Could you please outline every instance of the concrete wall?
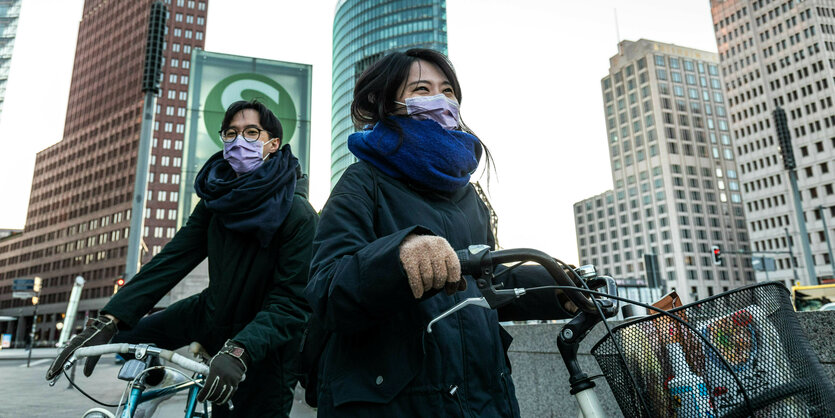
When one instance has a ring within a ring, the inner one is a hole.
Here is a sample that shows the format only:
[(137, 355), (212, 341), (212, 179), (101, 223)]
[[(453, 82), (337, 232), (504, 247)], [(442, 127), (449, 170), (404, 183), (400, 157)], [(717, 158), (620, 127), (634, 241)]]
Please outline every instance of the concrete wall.
[[(507, 326), (506, 328), (514, 338), (508, 354), (513, 368), (513, 377), (522, 417), (577, 417), (578, 408), (574, 397), (569, 394), (568, 376), (564, 365), (556, 346), (556, 337), (563, 324), (532, 324)], [(835, 381), (835, 318), (835, 310), (822, 312), (802, 312), (798, 314), (801, 325), (831, 380)], [(605, 335), (605, 327), (599, 324), (590, 332), (580, 347), (578, 358), (583, 369), (588, 375), (602, 374), (589, 349)], [(595, 389), (607, 416), (623, 416), (604, 378), (599, 378)]]

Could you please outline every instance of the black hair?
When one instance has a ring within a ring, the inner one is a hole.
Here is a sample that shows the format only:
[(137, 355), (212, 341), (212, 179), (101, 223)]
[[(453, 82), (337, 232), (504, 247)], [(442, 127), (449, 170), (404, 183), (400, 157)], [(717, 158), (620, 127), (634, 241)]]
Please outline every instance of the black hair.
[[(351, 112), (352, 121), (357, 129), (362, 129), (367, 125), (372, 125), (380, 122), (396, 132), (400, 132), (402, 141), (402, 129), (388, 116), (394, 113), (401, 106), (395, 103), (401, 92), (397, 90), (407, 80), (413, 63), (419, 60), (424, 60), (437, 66), (449, 80), (455, 96), (459, 104), (463, 101), (460, 85), (452, 63), (445, 55), (435, 50), (419, 48), (415, 48), (402, 52), (392, 52), (377, 61), (365, 70), (358, 78), (355, 86)], [(488, 177), (488, 184), (491, 168), (494, 164), (491, 154), (483, 141), (479, 138), (485, 153)], [(467, 126), (459, 116), (460, 129), (477, 137), (473, 131)]]
[(228, 128), (233, 118), (237, 113), (247, 109), (255, 110), (259, 115), (259, 123), (268, 133), (270, 138), (278, 138), (283, 141), (283, 129), (281, 123), (272, 111), (263, 104), (256, 100), (246, 101), (242, 100), (232, 103), (226, 111), (221, 126), (221, 131)]

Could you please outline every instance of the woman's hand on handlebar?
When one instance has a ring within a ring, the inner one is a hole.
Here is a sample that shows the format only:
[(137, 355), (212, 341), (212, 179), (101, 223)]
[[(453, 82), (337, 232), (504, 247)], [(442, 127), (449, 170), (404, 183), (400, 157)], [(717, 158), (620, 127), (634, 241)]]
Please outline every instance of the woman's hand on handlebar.
[(461, 273), (461, 267), (457, 255), (448, 242), (442, 237), (427, 235), (408, 235), (401, 244), (399, 257), (407, 276), (411, 290), (416, 299), (422, 298), (424, 292), (434, 289), (445, 289), (448, 295), (457, 291), (466, 289), (466, 280), (462, 280)]

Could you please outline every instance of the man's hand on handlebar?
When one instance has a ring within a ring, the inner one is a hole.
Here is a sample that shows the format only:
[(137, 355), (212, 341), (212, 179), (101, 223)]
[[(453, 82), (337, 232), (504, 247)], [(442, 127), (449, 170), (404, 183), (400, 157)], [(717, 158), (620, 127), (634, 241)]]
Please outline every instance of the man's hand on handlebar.
[(466, 280), (462, 280), (460, 264), (456, 253), (445, 239), (441, 237), (428, 235), (410, 235), (400, 244), (400, 259), (407, 276), (412, 293), (416, 299), (422, 298), (424, 292), (434, 289), (445, 289), (448, 295), (457, 291), (466, 289)]
[[(46, 375), (46, 380), (50, 381), (57, 377), (61, 372), (65, 364), (78, 348), (99, 345), (108, 343), (118, 332), (117, 325), (118, 320), (109, 315), (105, 315), (90, 319), (82, 332), (69, 341), (68, 345), (60, 352), (49, 368)], [(88, 377), (91, 375), (99, 359), (99, 356), (93, 356), (86, 359), (84, 370), (84, 375)]]
[(203, 388), (198, 392), (197, 399), (200, 402), (209, 401), (216, 404), (228, 403), (236, 391), (239, 385), (245, 378), (245, 374), (251, 360), (244, 347), (240, 344), (232, 340), (228, 340), (223, 348), (214, 356), (210, 362), (210, 369)]

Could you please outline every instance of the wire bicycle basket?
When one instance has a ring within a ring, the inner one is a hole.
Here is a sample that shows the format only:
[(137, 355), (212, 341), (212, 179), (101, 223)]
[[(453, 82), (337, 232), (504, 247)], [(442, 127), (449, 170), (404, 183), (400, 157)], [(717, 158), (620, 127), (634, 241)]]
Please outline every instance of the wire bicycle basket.
[[(591, 350), (608, 382), (625, 417), (816, 417), (829, 416), (835, 409), (835, 389), (800, 327), (786, 288), (778, 283), (771, 282), (742, 287), (669, 311), (683, 322), (659, 313), (614, 327), (611, 335), (604, 336)], [(618, 346), (623, 354), (623, 361), (618, 352)]]

